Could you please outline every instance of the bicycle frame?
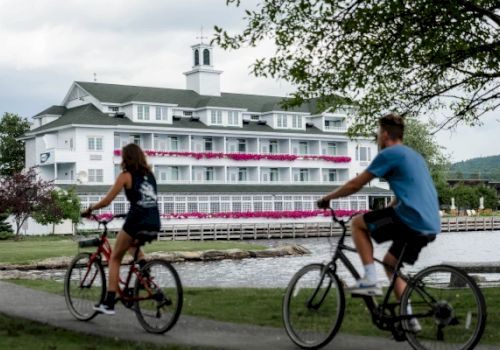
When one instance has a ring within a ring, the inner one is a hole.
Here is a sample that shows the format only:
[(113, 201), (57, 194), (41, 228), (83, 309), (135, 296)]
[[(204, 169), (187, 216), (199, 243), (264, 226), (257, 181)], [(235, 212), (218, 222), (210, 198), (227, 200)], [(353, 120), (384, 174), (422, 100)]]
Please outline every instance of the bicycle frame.
[[(145, 297), (140, 297), (138, 298), (129, 296), (126, 291), (129, 287), (133, 274), (139, 280), (144, 278), (140, 271), (136, 266), (136, 263), (140, 247), (140, 244), (135, 244), (136, 249), (134, 254), (132, 263), (127, 274), (125, 281), (119, 276), (119, 284), (118, 291), (119, 299), (123, 302), (135, 302), (150, 299), (153, 297), (153, 293), (149, 284), (157, 285), (151, 278), (147, 279), (149, 283), (143, 283), (145, 291), (149, 294)], [(87, 271), (80, 285), (80, 289), (85, 287), (84, 283), (87, 279), (92, 263), (97, 260), (100, 262), (102, 261), (102, 256), (104, 256), (105, 260), (109, 263), (112, 253), (112, 248), (107, 237), (108, 231), (107, 224), (112, 221), (112, 219), (108, 221), (99, 221), (96, 216), (92, 216), (98, 223), (103, 225), (104, 229), (99, 239), (100, 243), (95, 252), (91, 254), (87, 267)], [(97, 275), (97, 271), (92, 277), (89, 285), (92, 285)], [(122, 289), (120, 284), (124, 286)], [(119, 215), (114, 217), (120, 217)]]

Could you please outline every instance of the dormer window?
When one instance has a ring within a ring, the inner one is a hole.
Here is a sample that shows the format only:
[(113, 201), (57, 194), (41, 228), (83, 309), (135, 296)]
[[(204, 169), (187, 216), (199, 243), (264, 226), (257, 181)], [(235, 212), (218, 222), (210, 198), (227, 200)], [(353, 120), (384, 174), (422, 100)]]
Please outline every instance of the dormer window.
[(222, 125), (222, 113), (219, 109), (218, 111), (214, 110), (212, 111), (211, 112), (211, 124), (214, 125)]
[(251, 115), (250, 119), (254, 121), (258, 121), (260, 118), (260, 116), (258, 115)]
[(149, 120), (149, 114), (150, 110), (149, 106), (145, 105), (138, 105), (137, 108), (137, 119), (140, 120)]
[(302, 116), (300, 115), (292, 115), (292, 128), (297, 129), (302, 129), (302, 121), (303, 123)]
[(287, 115), (285, 114), (278, 114), (277, 117), (277, 127), (280, 128), (287, 128)]
[(237, 125), (235, 126), (239, 125), (239, 113), (235, 111), (228, 111), (228, 125), (233, 125), (231, 126)]
[(117, 112), (119, 111), (119, 107), (115, 106), (108, 106), (108, 110), (111, 112)]
[(168, 118), (168, 111), (167, 107), (160, 106), (156, 106), (156, 120), (159, 121), (166, 121)]

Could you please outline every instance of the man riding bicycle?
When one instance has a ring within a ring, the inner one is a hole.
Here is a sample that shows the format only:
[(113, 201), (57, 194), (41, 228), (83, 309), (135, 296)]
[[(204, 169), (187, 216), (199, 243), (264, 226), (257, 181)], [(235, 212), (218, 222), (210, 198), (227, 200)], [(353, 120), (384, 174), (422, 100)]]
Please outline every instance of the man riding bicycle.
[[(422, 248), (435, 239), (441, 229), (437, 193), (425, 161), (420, 154), (403, 144), (404, 126), (404, 121), (402, 117), (394, 114), (389, 114), (379, 119), (379, 128), (377, 138), (380, 151), (366, 170), (336, 190), (322, 197), (318, 202), (319, 208), (327, 208), (331, 200), (348, 196), (357, 192), (375, 177), (384, 178), (388, 183), (395, 196), (387, 208), (382, 209), (355, 216), (352, 221), (352, 238), (363, 263), (364, 267), (364, 277), (357, 281), (353, 287), (349, 289), (353, 294), (370, 295), (379, 295), (383, 293), (378, 285), (373, 255), (372, 237), (378, 244), (389, 240), (393, 242), (384, 258), (387, 273), (390, 279), (402, 253), (402, 262), (410, 264), (415, 263)], [(394, 291), (399, 300), (407, 284), (400, 278), (396, 278)]]

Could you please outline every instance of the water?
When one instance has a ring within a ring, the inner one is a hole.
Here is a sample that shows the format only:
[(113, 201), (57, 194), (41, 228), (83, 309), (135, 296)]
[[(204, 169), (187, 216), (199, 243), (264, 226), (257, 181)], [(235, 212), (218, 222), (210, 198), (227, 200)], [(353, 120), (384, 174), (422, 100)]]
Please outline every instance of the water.
[[(229, 260), (201, 263), (184, 263), (175, 265), (181, 277), (183, 284), (187, 286), (207, 287), (211, 286), (222, 287), (286, 287), (294, 273), (306, 264), (327, 261), (331, 258), (332, 245), (335, 246), (337, 238), (324, 238), (310, 239), (256, 241), (257, 244), (274, 245), (282, 243), (293, 243), (300, 244), (308, 248), (312, 254), (305, 256), (252, 259), (238, 260), (240, 261)], [(500, 231), (493, 232), (480, 232), (446, 233), (439, 235), (435, 242), (423, 249), (416, 264), (407, 268), (406, 272), (415, 272), (425, 267), (446, 262), (498, 262), (500, 258)], [(375, 245), (375, 256), (382, 258), (391, 243)], [(339, 270), (340, 277), (349, 283), (353, 281), (350, 275), (342, 266)], [(351, 260), (359, 271), (362, 265), (356, 254), (348, 253)], [(485, 274), (484, 277), (489, 281), (500, 281), (500, 274)], [(386, 280), (382, 267), (377, 265), (378, 278), (382, 282)], [(350, 238), (345, 242), (351, 244)]]
[[(330, 261), (332, 250), (337, 242), (337, 238), (309, 238), (307, 239), (263, 240), (255, 241), (256, 244), (271, 246), (288, 243), (300, 244), (306, 247), (311, 251), (310, 255), (303, 256), (234, 260), (226, 260), (210, 262), (196, 262), (178, 263), (174, 265), (178, 272), (184, 286), (203, 287), (286, 287), (294, 273), (306, 264)], [(500, 258), (500, 231), (441, 233), (435, 241), (423, 249), (416, 264), (406, 268), (406, 272), (415, 272), (425, 267), (445, 262), (465, 262), (469, 263), (478, 262), (498, 262)], [(390, 243), (375, 245), (375, 256), (381, 259), (387, 250)], [(65, 271), (40, 271), (39, 274), (50, 274), (51, 278), (57, 280), (63, 280)], [(348, 283), (353, 282), (350, 275), (340, 263), (339, 276)], [(355, 267), (360, 271), (361, 264), (357, 254), (347, 253)], [(500, 282), (500, 274), (484, 274), (483, 277), (489, 281)], [(387, 281), (381, 266), (377, 266), (378, 277), (381, 282)], [(348, 237), (345, 242), (350, 245), (351, 241)]]

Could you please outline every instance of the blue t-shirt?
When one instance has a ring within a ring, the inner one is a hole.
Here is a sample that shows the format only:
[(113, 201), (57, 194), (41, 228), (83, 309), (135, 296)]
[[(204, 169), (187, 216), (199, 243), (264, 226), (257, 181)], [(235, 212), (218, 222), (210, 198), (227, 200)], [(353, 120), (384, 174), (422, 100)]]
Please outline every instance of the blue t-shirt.
[(438, 234), (441, 229), (438, 200), (437, 193), (425, 161), (421, 155), (412, 149), (403, 145), (400, 144), (387, 147), (379, 153), (366, 170), (375, 176), (383, 178), (387, 180), (398, 201), (394, 209), (396, 213), (402, 221), (413, 230), (426, 234)]

